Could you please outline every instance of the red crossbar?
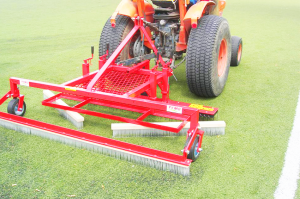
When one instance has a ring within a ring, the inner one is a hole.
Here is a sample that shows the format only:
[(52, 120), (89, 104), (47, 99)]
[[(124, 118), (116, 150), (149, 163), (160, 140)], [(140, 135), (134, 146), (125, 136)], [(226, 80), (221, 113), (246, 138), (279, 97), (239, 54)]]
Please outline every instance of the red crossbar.
[[(172, 132), (177, 133), (183, 128), (190, 119), (190, 116), (188, 116), (182, 117), (183, 122), (177, 127), (176, 128), (160, 125), (142, 121), (144, 119), (148, 116), (149, 116), (152, 111), (152, 115), (154, 115), (155, 110), (154, 108), (143, 112), (144, 114), (140, 117), (136, 119), (131, 119), (114, 115), (97, 112), (84, 109), (80, 109), (82, 106), (91, 102), (91, 99), (87, 99), (80, 103), (72, 107), (56, 104), (52, 103), (55, 101), (62, 98), (63, 94), (58, 94), (47, 99), (42, 102), (43, 105), (55, 108), (77, 112), (83, 114), (91, 115), (93, 116), (105, 118), (115, 120), (117, 121), (130, 123), (145, 126), (151, 128), (153, 128)], [(164, 113), (165, 115), (163, 116), (168, 117), (169, 115), (168, 113)], [(76, 98), (76, 95), (71, 98)], [(137, 106), (136, 109), (140, 109)], [(141, 109), (140, 112), (142, 111)]]

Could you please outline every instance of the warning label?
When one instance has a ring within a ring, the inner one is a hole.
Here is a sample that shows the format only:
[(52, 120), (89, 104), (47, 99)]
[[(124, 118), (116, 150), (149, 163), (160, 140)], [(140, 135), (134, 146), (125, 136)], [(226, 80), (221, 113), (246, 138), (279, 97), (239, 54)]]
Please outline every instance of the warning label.
[(182, 107), (173, 106), (171, 105), (167, 105), (167, 111), (170, 112), (182, 114)]
[(205, 107), (202, 105), (194, 104), (190, 104), (189, 107), (194, 108), (201, 110), (210, 111), (214, 111), (214, 108), (209, 107)]
[(23, 80), (21, 79), (20, 81), (20, 85), (29, 87), (29, 81), (27, 80)]

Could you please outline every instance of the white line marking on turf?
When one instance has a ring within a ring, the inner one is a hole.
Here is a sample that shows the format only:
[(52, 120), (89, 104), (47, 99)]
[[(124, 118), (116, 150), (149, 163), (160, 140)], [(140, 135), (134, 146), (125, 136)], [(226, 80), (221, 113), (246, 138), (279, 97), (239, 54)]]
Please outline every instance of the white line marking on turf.
[(281, 175), (278, 186), (274, 194), (274, 198), (276, 199), (280, 199), (282, 198), (287, 199), (291, 198), (291, 199), (295, 197), (295, 193), (297, 189), (297, 182), (299, 178), (300, 166), (300, 92), (299, 94), (298, 103), (297, 105), (293, 128), (290, 136), (287, 150), (285, 156), (285, 161), (283, 169)]

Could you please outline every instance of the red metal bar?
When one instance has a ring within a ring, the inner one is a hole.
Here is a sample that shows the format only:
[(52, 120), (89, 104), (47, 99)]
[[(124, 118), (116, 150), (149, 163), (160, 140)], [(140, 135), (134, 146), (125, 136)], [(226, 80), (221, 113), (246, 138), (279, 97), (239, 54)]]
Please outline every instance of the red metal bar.
[(46, 99), (45, 100), (50, 103), (54, 103), (53, 102), (58, 100), (62, 98), (60, 97), (64, 94), (60, 93), (58, 94)]
[[(219, 109), (214, 107), (199, 105), (197, 106), (204, 107), (200, 109), (198, 108), (200, 114), (204, 114), (213, 116), (217, 113)], [(176, 104), (182, 106), (188, 106), (192, 108), (196, 108), (193, 106), (192, 105), (192, 104), (184, 102), (181, 102), (170, 100), (167, 102), (170, 104), (174, 104), (174, 105)]]
[(139, 95), (149, 89), (150, 87), (148, 83), (144, 83), (146, 84), (143, 84), (132, 90), (125, 94), (124, 95), (124, 96), (135, 97)]
[(144, 114), (137, 118), (137, 120), (143, 121), (141, 120), (143, 120), (150, 115), (152, 115), (150, 114), (154, 111), (152, 110), (148, 110), (148, 111), (144, 113)]
[(157, 75), (155, 71), (153, 71), (152, 73), (151, 71), (150, 80), (150, 96), (148, 96), (152, 99), (155, 99), (157, 94)]
[[(119, 65), (112, 65), (106, 70), (108, 71), (112, 70), (114, 71), (118, 71), (127, 72), (139, 74), (148, 74), (146, 75), (150, 74), (150, 71), (148, 69), (144, 69), (140, 68), (139, 70), (135, 70), (131, 71), (131, 68), (135, 69), (134, 68), (134, 66), (132, 67), (130, 67)], [(145, 67), (147, 67), (146, 65)]]
[(89, 75), (89, 63), (83, 63), (82, 66), (82, 72), (83, 76), (85, 76)]
[(188, 118), (181, 123), (181, 124), (176, 128), (181, 129), (187, 124), (189, 119), (190, 119), (190, 117)]
[[(132, 98), (108, 93), (100, 92), (91, 92), (84, 89), (76, 88), (72, 87), (68, 87), (60, 85), (42, 82), (24, 79), (16, 78), (13, 77), (9, 80), (15, 84), (20, 84), (20, 81), (24, 80), (28, 81), (29, 88), (30, 87), (38, 88), (42, 89), (46, 89), (59, 92), (67, 93), (73, 95), (77, 95), (82, 96), (99, 99), (99, 100), (112, 101), (116, 103), (127, 104), (131, 105), (132, 103), (136, 106), (138, 106), (146, 108), (154, 108), (157, 110), (167, 111), (167, 106), (171, 104), (172, 103), (166, 102), (153, 100), (138, 98)], [(184, 106), (178, 102), (173, 101), (174, 106), (178, 106), (176, 107), (182, 108), (182, 114), (185, 115), (191, 115), (199, 110), (189, 107), (185, 104)]]
[(106, 52), (107, 53), (99, 57), (99, 70), (100, 70), (107, 60), (107, 58), (109, 54), (109, 52), (107, 48)]
[[(174, 114), (166, 112), (155, 112), (155, 110), (154, 109), (148, 110), (137, 108), (138, 107), (135, 108), (132, 106), (121, 105), (117, 106), (108, 102), (102, 102), (90, 99), (84, 100), (84, 98), (75, 96), (72, 96), (64, 94), (59, 94), (52, 97), (45, 100), (44, 100), (42, 104), (48, 106), (56, 108), (52, 103), (57, 100), (60, 99), (67, 99), (79, 101), (83, 101), (77, 105), (72, 107), (68, 107), (68, 110), (71, 110), (75, 112), (79, 112), (78, 110), (73, 108), (79, 108), (89, 103), (107, 107), (110, 107), (120, 109), (137, 112), (142, 113), (144, 113), (136, 120), (142, 120), (146, 118), (147, 116), (151, 115), (155, 116), (168, 118), (172, 119), (181, 120), (184, 122), (176, 128), (176, 132), (181, 130), (189, 120), (191, 116), (184, 116), (176, 114)], [(86, 110), (86, 112), (87, 113), (83, 113), (85, 112), (85, 110), (82, 110), (81, 113), (90, 114), (90, 111)], [(93, 115), (96, 116), (101, 117), (103, 116), (97, 115)], [(66, 109), (65, 105), (64, 108), (60, 107), (62, 108), (60, 109)], [(107, 119), (111, 119), (113, 118), (109, 118)], [(124, 117), (122, 120), (123, 121)]]
[(184, 166), (188, 166), (191, 164), (191, 160), (187, 159), (183, 156), (162, 151), (145, 147), (124, 142), (107, 138), (86, 133), (66, 128), (46, 123), (34, 120), (13, 115), (1, 112), (0, 113), (0, 119), (26, 126), (32, 127), (40, 130), (45, 131), (59, 135), (65, 136), (84, 141), (115, 149), (147, 157), (154, 159), (165, 161)]
[(16, 110), (21, 111), (23, 109), (24, 97), (24, 95), (20, 95), (19, 98), (19, 100), (18, 109)]
[(150, 61), (148, 60), (146, 60), (132, 67), (128, 68), (127, 67), (127, 72), (131, 73), (135, 72), (144, 67), (147, 69), (149, 69), (149, 67)]
[(89, 99), (85, 100), (78, 104), (72, 107), (76, 108), (80, 108), (88, 104), (91, 100), (90, 97)]
[[(17, 84), (18, 83), (15, 83), (11, 81), (10, 82), (10, 88), (11, 94), (13, 98), (19, 97), (20, 94), (19, 91)], [(22, 80), (19, 80), (18, 84), (20, 84), (21, 84)]]
[[(106, 101), (101, 100), (91, 99), (92, 100), (88, 103), (91, 104), (108, 107), (118, 109), (127, 110), (125, 111), (130, 111), (134, 112), (143, 113), (148, 110), (147, 108), (139, 107), (137, 107), (130, 105), (123, 104)], [(70, 95), (66, 94), (64, 94), (60, 97), (63, 99), (66, 99), (73, 100), (81, 102), (81, 101), (85, 100), (85, 97), (79, 96)]]
[[(117, 103), (112, 102), (95, 100), (91, 100), (89, 104), (93, 104), (107, 107), (119, 109), (123, 110), (136, 112), (140, 113), (144, 113), (148, 111), (148, 109), (143, 107), (139, 107), (132, 105), (123, 104)], [(162, 111), (155, 110), (152, 114), (154, 116), (167, 118), (177, 120), (182, 120), (180, 121), (186, 120), (190, 117), (188, 115), (184, 115)]]
[[(182, 120), (183, 122), (176, 128), (176, 132), (175, 133), (180, 131), (186, 124), (190, 119), (190, 116), (183, 116), (176, 114), (169, 113), (163, 112), (155, 112), (154, 108), (153, 110), (148, 110), (130, 107), (129, 108), (124, 105), (118, 105), (120, 106), (113, 105), (108, 102), (102, 102), (90, 99), (84, 100), (82, 97), (71, 96), (64, 94), (59, 94), (55, 96), (54, 96), (43, 101), (43, 105), (49, 106), (49, 102), (52, 108), (53, 107), (51, 103), (52, 103), (56, 100), (61, 99), (67, 99), (79, 101), (85, 100), (74, 107), (73, 105), (73, 108), (79, 108), (89, 103), (107, 107), (115, 108), (120, 109), (137, 112), (142, 113), (144, 113), (136, 120), (142, 120), (146, 118), (147, 116), (151, 115), (159, 117), (163, 117), (178, 120)], [(76, 112), (78, 112), (74, 109), (71, 110)]]
[[(137, 112), (140, 113), (144, 113), (148, 111), (149, 109), (142, 107), (132, 105), (117, 103), (112, 102), (108, 101), (98, 100), (94, 99), (89, 102), (91, 104), (113, 108), (118, 109), (129, 111)], [(167, 114), (166, 115), (166, 111), (154, 110), (156, 111), (151, 114), (154, 116), (167, 118), (177, 120), (186, 120), (191, 116), (167, 112)], [(62, 98), (67, 99), (79, 101), (85, 100), (82, 98), (77, 98), (67, 95), (63, 95)], [(75, 96), (78, 97), (80, 96)]]
[(165, 101), (169, 100), (169, 78), (168, 74), (169, 70), (168, 68), (163, 68), (163, 76), (162, 87), (161, 91), (162, 95), (162, 100)]
[(83, 114), (94, 116), (98, 117), (105, 118), (122, 122), (130, 123), (139, 125), (151, 128), (154, 128), (172, 132), (177, 133), (182, 129), (175, 128), (161, 125), (153, 124), (154, 123), (145, 122), (128, 118), (126, 118), (109, 114), (101, 113), (93, 111), (83, 109), (72, 107), (55, 104), (52, 103), (47, 100), (45, 100), (42, 102), (42, 106), (43, 105), (64, 110), (66, 110), (76, 112)]
[(7, 99), (11, 97), (11, 91), (8, 91), (0, 100), (0, 105), (2, 105)]
[[(132, 105), (123, 104), (106, 101), (102, 101), (94, 99), (89, 102), (89, 104), (91, 104), (108, 107), (118, 109), (135, 112), (140, 113), (144, 113), (148, 111), (149, 109), (143, 107), (139, 107)], [(155, 110), (156, 111), (152, 113), (153, 116), (162, 117), (177, 120), (186, 120), (190, 117), (187, 115), (182, 115), (174, 113), (170, 113), (165, 111), (161, 111)], [(71, 98), (68, 97), (63, 95), (63, 97), (62, 98), (79, 101), (81, 101), (79, 98), (79, 100), (71, 97)], [(82, 100), (84, 100), (83, 98)]]

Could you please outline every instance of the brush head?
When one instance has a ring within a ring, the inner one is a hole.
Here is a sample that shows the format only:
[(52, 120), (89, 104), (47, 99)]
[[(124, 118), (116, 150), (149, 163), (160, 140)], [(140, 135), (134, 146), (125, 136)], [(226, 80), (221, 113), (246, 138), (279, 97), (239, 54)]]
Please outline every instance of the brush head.
[[(60, 109), (57, 109), (57, 110), (60, 114), (62, 116), (66, 119), (70, 121), (77, 129), (82, 129), (83, 127), (84, 117), (80, 115), (80, 114), (76, 112), (68, 111)], [(54, 92), (53, 94), (50, 90), (43, 90), (43, 95), (44, 99), (47, 99), (54, 96)], [(66, 106), (68, 106), (63, 100), (59, 99), (54, 102), (54, 104), (56, 104)]]
[(183, 156), (166, 152), (148, 148), (123, 142), (90, 134), (45, 123), (0, 112), (0, 126), (13, 130), (32, 135), (40, 136), (52, 140), (80, 148), (82, 148), (110, 156), (115, 158), (137, 163), (143, 165), (149, 166), (161, 170), (168, 171), (185, 176), (188, 176), (190, 172), (190, 165), (192, 161), (183, 157)]
[[(172, 132), (155, 129), (150, 128), (128, 123), (113, 123), (111, 124), (111, 128), (113, 131), (113, 137), (120, 137), (118, 138), (127, 137), (148, 137), (169, 136), (185, 136), (190, 127), (189, 123), (178, 133), (174, 133)], [(223, 121), (202, 121), (200, 122), (199, 123), (199, 129), (204, 131), (204, 135), (214, 136), (217, 135), (225, 135), (225, 131), (226, 123)], [(155, 124), (164, 125), (162, 126), (176, 127), (181, 123), (179, 122), (158, 122), (153, 124)]]

